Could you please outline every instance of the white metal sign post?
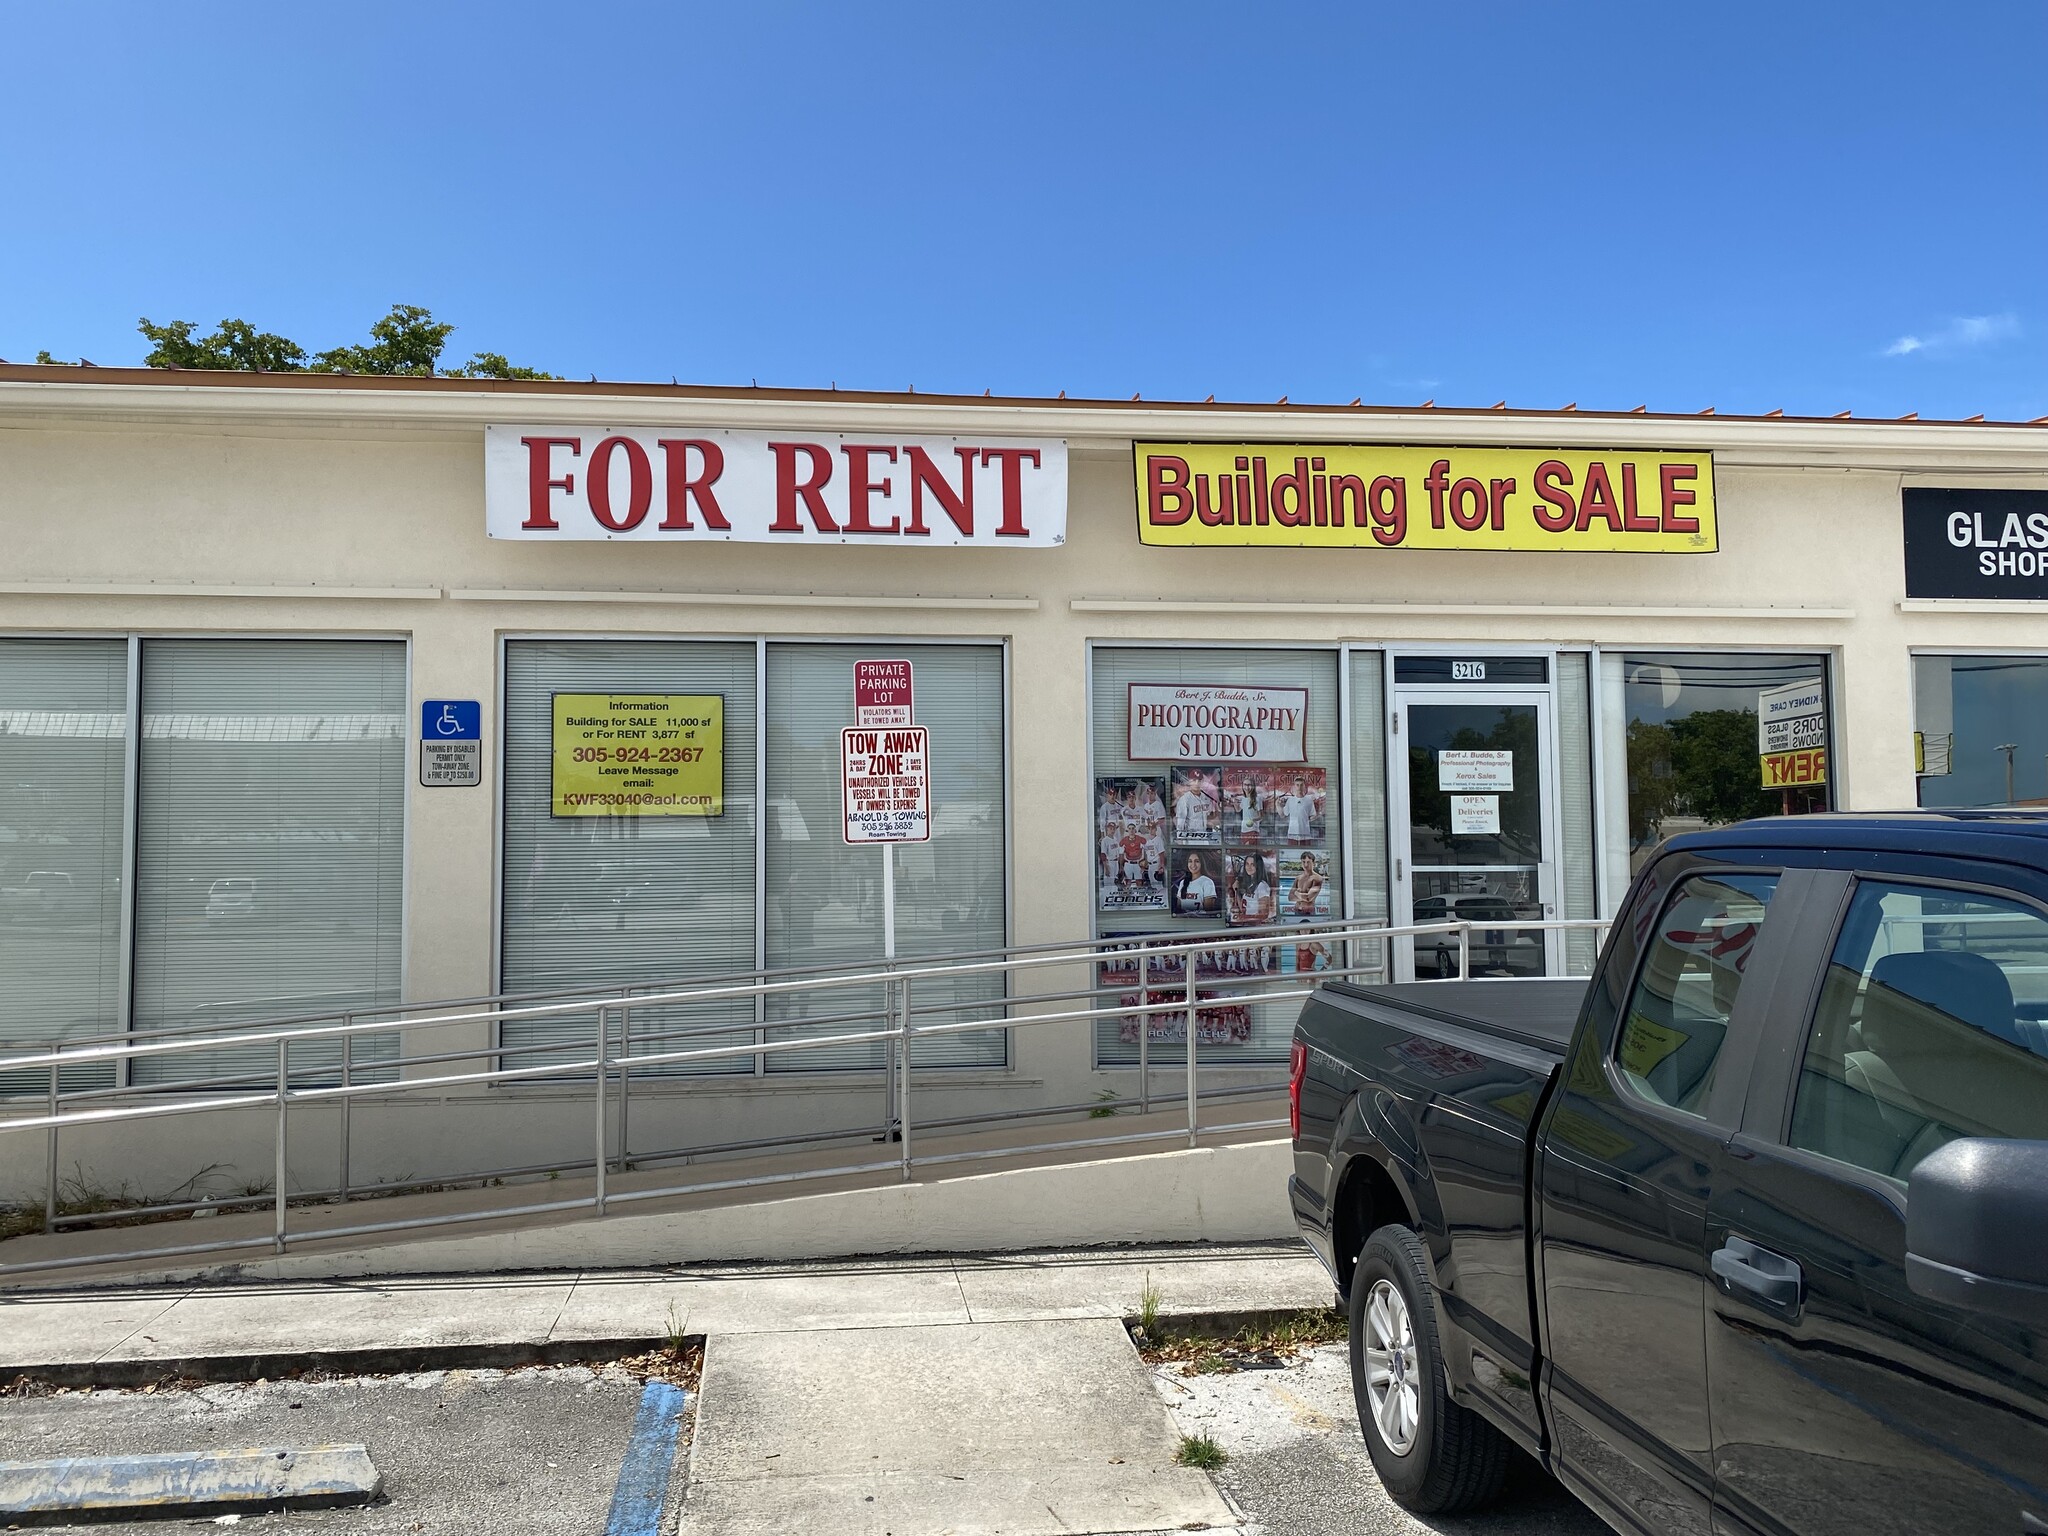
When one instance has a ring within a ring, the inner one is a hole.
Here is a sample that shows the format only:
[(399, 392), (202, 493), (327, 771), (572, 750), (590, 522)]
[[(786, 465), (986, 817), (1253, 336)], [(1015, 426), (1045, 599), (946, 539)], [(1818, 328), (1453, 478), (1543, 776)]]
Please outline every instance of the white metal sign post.
[(907, 726), (887, 729), (853, 727), (842, 730), (844, 840), (849, 844), (884, 844), (883, 887), (885, 958), (895, 958), (893, 844), (930, 840), (930, 798), (928, 733), (925, 727)]
[[(912, 663), (905, 659), (863, 659), (854, 664), (856, 728), (909, 728), (914, 722), (914, 695)], [(895, 959), (893, 842), (928, 840), (928, 814), (924, 834), (912, 838), (855, 837), (849, 830), (846, 841), (882, 842), (885, 960)], [(847, 799), (849, 827), (853, 801)]]
[[(847, 844), (879, 843), (883, 860), (882, 892), (885, 959), (892, 963), (896, 954), (894, 844), (930, 840), (929, 740), (925, 727), (907, 726), (885, 728), (853, 727), (842, 730), (843, 837)], [(897, 1013), (901, 1067), (897, 1067), (895, 1050), (889, 1053), (888, 1089), (894, 1102), (894, 1135), (903, 1143), (903, 1178), (910, 1177), (909, 1099), (911, 1050), (909, 980), (890, 983), (892, 1010)]]

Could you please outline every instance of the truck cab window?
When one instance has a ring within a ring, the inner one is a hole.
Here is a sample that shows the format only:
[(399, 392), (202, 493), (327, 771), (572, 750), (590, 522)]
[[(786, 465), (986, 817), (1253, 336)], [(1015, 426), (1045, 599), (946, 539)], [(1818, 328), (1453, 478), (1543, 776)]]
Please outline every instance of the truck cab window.
[(1779, 877), (1775, 874), (1719, 873), (1692, 876), (1680, 884), (1663, 910), (1628, 1002), (1617, 1045), (1617, 1063), (1630, 1086), (1649, 1101), (1700, 1115), (1711, 1088), (1737, 994)]
[(2048, 1139), (2048, 921), (2020, 901), (1898, 883), (1860, 882), (1830, 961), (1796, 1089), (1791, 1144), (1903, 1181), (1922, 1157), (1958, 1137)]

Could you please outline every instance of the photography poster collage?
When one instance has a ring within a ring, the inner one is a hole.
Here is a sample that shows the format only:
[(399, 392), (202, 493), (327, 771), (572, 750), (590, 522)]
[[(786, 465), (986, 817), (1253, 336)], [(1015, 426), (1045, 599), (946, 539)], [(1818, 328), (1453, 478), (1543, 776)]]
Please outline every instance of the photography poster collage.
[[(1327, 922), (1333, 913), (1335, 884), (1326, 842), (1328, 787), (1326, 770), (1304, 764), (1174, 764), (1160, 775), (1103, 775), (1096, 779), (1098, 909), (1106, 919), (1142, 914), (1184, 919), (1193, 928), (1233, 927), (1256, 928)], [(1197, 1001), (1197, 1037), (1200, 1045), (1246, 1044), (1252, 1032), (1251, 996), (1201, 987), (1328, 969), (1332, 947), (1320, 938), (1291, 943), (1278, 938), (1269, 945), (1196, 953)], [(1153, 1043), (1182, 1043), (1186, 1026), (1184, 957), (1143, 955), (1171, 934), (1105, 931), (1104, 941), (1130, 939), (1119, 959), (1101, 962), (1099, 986), (1109, 989), (1145, 986), (1145, 1002), (1178, 1009), (1150, 1020)], [(1135, 1044), (1139, 1020), (1119, 1020), (1119, 1039)], [(1117, 1006), (1136, 1007), (1141, 999), (1135, 990), (1120, 997)]]

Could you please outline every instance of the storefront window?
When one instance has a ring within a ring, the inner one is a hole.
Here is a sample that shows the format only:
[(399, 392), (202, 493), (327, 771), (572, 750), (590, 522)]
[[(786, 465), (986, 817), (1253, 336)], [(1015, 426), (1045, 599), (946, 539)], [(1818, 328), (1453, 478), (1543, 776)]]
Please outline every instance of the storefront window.
[(1945, 808), (2048, 805), (2048, 656), (1960, 655), (1916, 655), (1913, 660), (1918, 805), (1928, 808)]
[[(1802, 758), (1796, 767), (1809, 782), (1767, 788), (1758, 727), (1762, 697), (1805, 683), (1825, 687), (1826, 664), (1824, 656), (1741, 652), (1626, 652), (1601, 656), (1607, 901), (1610, 906), (1661, 840), (1678, 833), (1766, 815), (1828, 810), (1832, 771), (1824, 756)], [(1825, 711), (1815, 728), (1825, 740)]]
[[(1299, 1002), (1259, 1002), (1266, 978), (1311, 974), (1332, 964), (1332, 945), (1317, 938), (1289, 939), (1283, 930), (1342, 917), (1344, 904), (1339, 655), (1335, 650), (1179, 647), (1097, 647), (1092, 654), (1093, 775), (1089, 854), (1097, 936), (1132, 940), (1131, 960), (1105, 964), (1098, 982), (1108, 998), (1184, 1005), (1150, 1021), (1149, 1059), (1162, 1064), (1182, 1059), (1186, 976), (1179, 963), (1140, 963), (1143, 936), (1278, 928), (1272, 944), (1196, 957), (1198, 1055), (1209, 1065), (1283, 1060)], [(1095, 1051), (1100, 1065), (1134, 1065), (1138, 1059), (1138, 1019), (1099, 1021)]]
[[(125, 639), (0, 640), (0, 1051), (37, 1049), (49, 1043), (109, 1033), (120, 1028), (121, 918), (129, 644)], [(0, 1094), (46, 1092), (47, 1073), (31, 1081), (0, 1077)], [(108, 1068), (65, 1076), (64, 1087), (104, 1086), (112, 1077)]]
[[(292, 1015), (390, 1006), (400, 1000), (407, 740), (405, 646), (397, 641), (149, 640), (142, 642), (133, 1021), (137, 1032), (240, 1024)], [(267, 1070), (276, 1058), (266, 1047), (136, 1060), (135, 1081), (144, 1083)], [(319, 1043), (293, 1053), (294, 1071), (337, 1063), (339, 1044)]]
[[(511, 993), (656, 986), (752, 972), (757, 962), (755, 820), (758, 646), (752, 641), (514, 641), (505, 644), (502, 986)], [(722, 701), (718, 754), (722, 792), (716, 814), (556, 815), (554, 733), (556, 695), (605, 695), (604, 704), (715, 698)], [(635, 1009), (630, 1017), (639, 1052), (708, 1049), (754, 1041), (755, 1003), (745, 998), (683, 1010)], [(507, 1067), (590, 1057), (594, 1020), (570, 1017), (505, 1022), (502, 1043), (509, 1050), (558, 1044), (559, 1051), (507, 1056)], [(752, 1073), (754, 1057), (741, 1055), (657, 1069), (665, 1072)]]
[[(911, 661), (916, 723), (930, 731), (931, 840), (894, 848), (896, 954), (907, 959), (999, 949), (1006, 943), (1004, 649), (994, 644), (531, 640), (506, 644), (503, 987), (519, 992), (668, 985), (755, 972), (880, 965), (884, 957), (881, 848), (848, 846), (843, 839), (840, 730), (855, 723), (854, 662), (904, 657)], [(720, 792), (715, 810), (577, 814), (558, 797), (555, 728), (559, 698), (570, 694), (701, 710), (705, 699), (719, 700)], [(632, 1011), (635, 1051), (703, 1049), (873, 1029), (884, 995), (877, 985)], [(880, 1043), (814, 1051), (750, 1053), (644, 1071), (743, 1074), (879, 1068), (885, 1057)], [(513, 1066), (589, 1055), (594, 1017), (507, 1021), (502, 1035)], [(960, 1033), (918, 1043), (919, 1065), (1002, 1065), (1001, 1034)], [(1002, 1011), (999, 977), (926, 983), (916, 1006), (988, 1002), (992, 1018)], [(757, 777), (765, 782), (764, 816), (755, 817)]]
[[(774, 643), (768, 647), (766, 938), (769, 968), (880, 964), (884, 956), (882, 859), (894, 857), (896, 954), (906, 960), (1002, 949), (1006, 941), (1003, 649), (994, 645), (861, 645)], [(910, 660), (916, 723), (930, 732), (931, 840), (883, 847), (848, 846), (842, 835), (840, 730), (855, 722), (855, 662), (873, 657)], [(769, 999), (769, 1039), (870, 1029), (884, 1002), (881, 986), (812, 991)], [(990, 1016), (1000, 1016), (1004, 985), (997, 975), (918, 982), (913, 1007), (948, 1007), (950, 1021), (972, 1019), (974, 1004), (986, 1001)], [(937, 1036), (915, 1043), (916, 1064), (1001, 1066), (1006, 1056), (1002, 1034)], [(879, 1067), (884, 1048), (879, 1043), (768, 1054), (768, 1072)]]

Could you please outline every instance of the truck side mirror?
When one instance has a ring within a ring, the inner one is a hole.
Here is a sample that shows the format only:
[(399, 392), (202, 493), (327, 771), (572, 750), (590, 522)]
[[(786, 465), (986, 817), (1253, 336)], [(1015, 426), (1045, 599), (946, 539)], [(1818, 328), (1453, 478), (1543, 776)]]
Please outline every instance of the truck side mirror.
[(1967, 1138), (1948, 1143), (1919, 1162), (1909, 1178), (1906, 1270), (1911, 1291), (1932, 1300), (2022, 1321), (2038, 1328), (2048, 1328), (2048, 1215), (2048, 1142)]

